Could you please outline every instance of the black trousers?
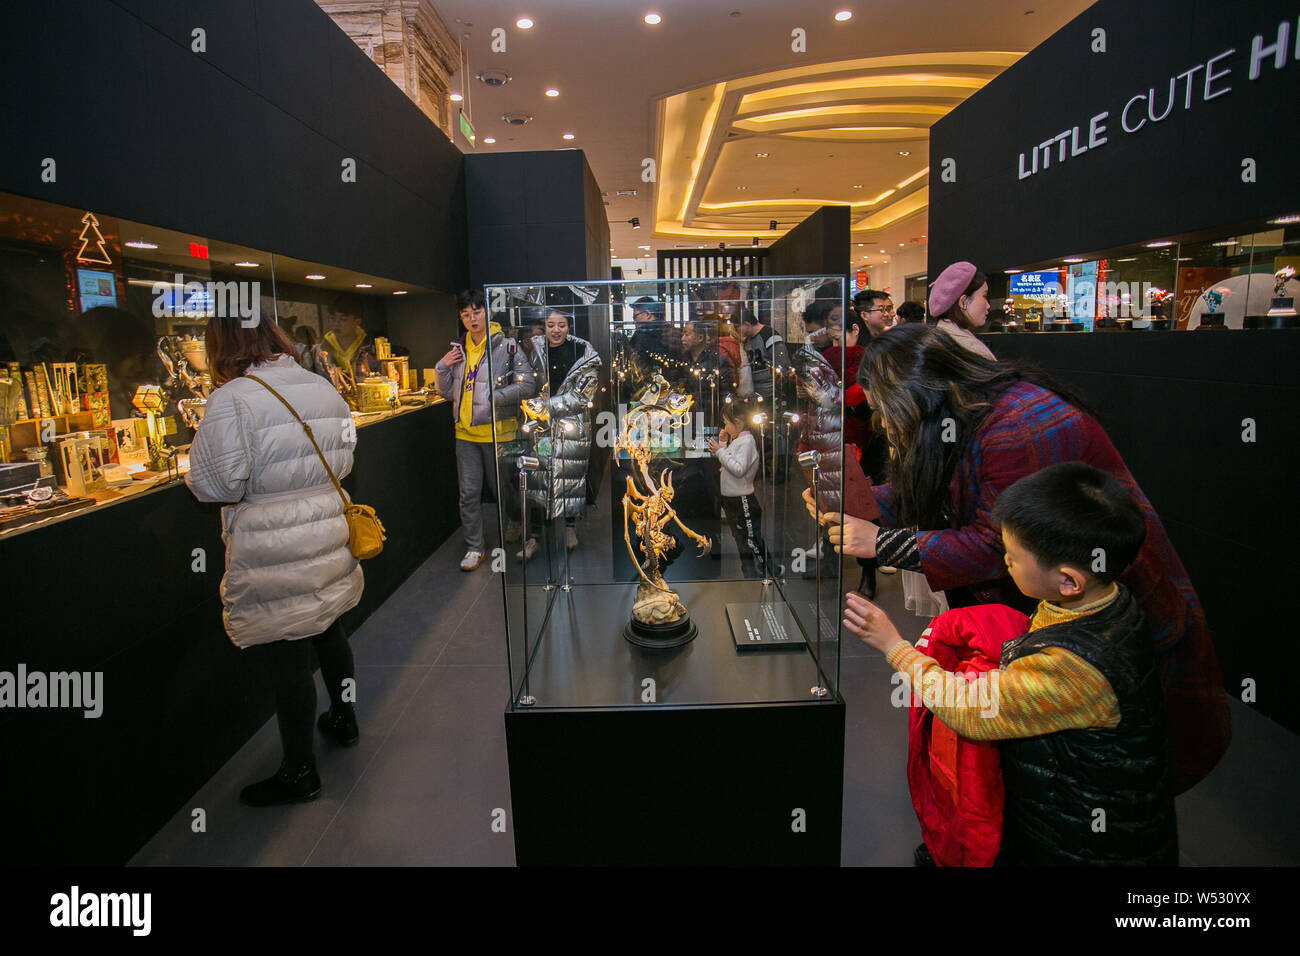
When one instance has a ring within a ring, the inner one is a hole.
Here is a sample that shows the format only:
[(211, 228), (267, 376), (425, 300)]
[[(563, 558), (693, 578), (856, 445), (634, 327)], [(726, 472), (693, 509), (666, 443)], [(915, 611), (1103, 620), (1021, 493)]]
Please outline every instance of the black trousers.
[(761, 534), (761, 509), (757, 498), (753, 493), (742, 496), (722, 496), (722, 505), (740, 554), (742, 572), (746, 578), (765, 577), (767, 552)]
[(274, 689), (278, 724), (286, 763), (294, 768), (303, 765), (314, 758), (312, 730), (315, 719), (316, 689), (312, 673), (311, 650), (315, 648), (332, 707), (340, 709), (353, 706), (343, 700), (344, 680), (354, 679), (354, 663), (346, 632), (337, 619), (326, 632), (307, 639), (277, 641), (252, 648), (261, 659)]

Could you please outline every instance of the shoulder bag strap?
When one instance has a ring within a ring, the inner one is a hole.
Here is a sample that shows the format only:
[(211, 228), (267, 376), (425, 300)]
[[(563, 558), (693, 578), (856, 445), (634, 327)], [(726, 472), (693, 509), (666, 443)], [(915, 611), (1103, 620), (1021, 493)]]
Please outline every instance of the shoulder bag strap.
[(260, 384), (279, 400), (302, 426), (308, 438), (320, 459), (331, 481), (341, 497), (345, 509), (350, 503), (315, 439), (310, 427), (298, 414), (290, 403), (265, 381), (252, 374), (244, 376)]

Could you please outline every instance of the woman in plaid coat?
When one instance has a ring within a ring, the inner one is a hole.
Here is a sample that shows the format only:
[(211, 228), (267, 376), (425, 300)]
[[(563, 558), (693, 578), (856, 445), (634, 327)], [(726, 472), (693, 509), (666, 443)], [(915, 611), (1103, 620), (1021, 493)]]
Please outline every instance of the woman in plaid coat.
[(830, 541), (845, 553), (924, 573), (931, 590), (946, 590), (951, 607), (997, 602), (1029, 612), (1033, 603), (1021, 594), (1006, 571), (999, 530), (991, 515), (999, 494), (1018, 479), (1057, 462), (1082, 461), (1115, 475), (1135, 497), (1147, 520), (1147, 538), (1136, 560), (1119, 579), (1135, 596), (1145, 614), (1156, 650), (1168, 717), (1175, 793), (1184, 791), (1204, 777), (1224, 753), (1230, 739), (1230, 715), (1218, 665), (1202, 604), (1161, 522), (1101, 426), (1086, 411), (1086, 405), (1038, 369), (972, 355), (932, 326), (908, 325), (871, 340), (858, 377), (891, 443), (891, 482), (872, 489), (883, 514), (879, 524), (846, 516), (844, 526), (830, 529)]

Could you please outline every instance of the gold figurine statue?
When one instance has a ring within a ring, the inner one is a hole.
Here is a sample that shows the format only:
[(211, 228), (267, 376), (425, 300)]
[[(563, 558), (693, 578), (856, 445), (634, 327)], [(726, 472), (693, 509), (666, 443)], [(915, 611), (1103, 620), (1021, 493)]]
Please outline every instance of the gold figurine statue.
[[(699, 556), (708, 555), (712, 541), (683, 525), (672, 505), (674, 491), (668, 467), (661, 470), (657, 482), (650, 472), (651, 442), (665, 428), (680, 429), (684, 416), (692, 409), (692, 396), (672, 393), (663, 377), (657, 374), (638, 397), (639, 404), (627, 416), (614, 447), (627, 453), (635, 476), (627, 476), (623, 504), (624, 538), (628, 553), (637, 568), (640, 580), (632, 612), (633, 621), (624, 635), (645, 647), (677, 646), (694, 638), (696, 630), (678, 596), (663, 580), (661, 563), (677, 544), (666, 530), (671, 521), (700, 547)], [(635, 552), (629, 530), (629, 521), (640, 546), (641, 558)], [(637, 487), (636, 475), (646, 490)]]

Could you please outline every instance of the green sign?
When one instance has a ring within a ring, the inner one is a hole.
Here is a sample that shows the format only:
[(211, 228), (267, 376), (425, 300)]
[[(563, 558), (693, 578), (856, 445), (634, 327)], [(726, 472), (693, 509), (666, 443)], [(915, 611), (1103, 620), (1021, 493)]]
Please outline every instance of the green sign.
[(473, 148), (476, 143), (474, 129), (462, 110), (459, 110), (459, 124), (460, 132)]

